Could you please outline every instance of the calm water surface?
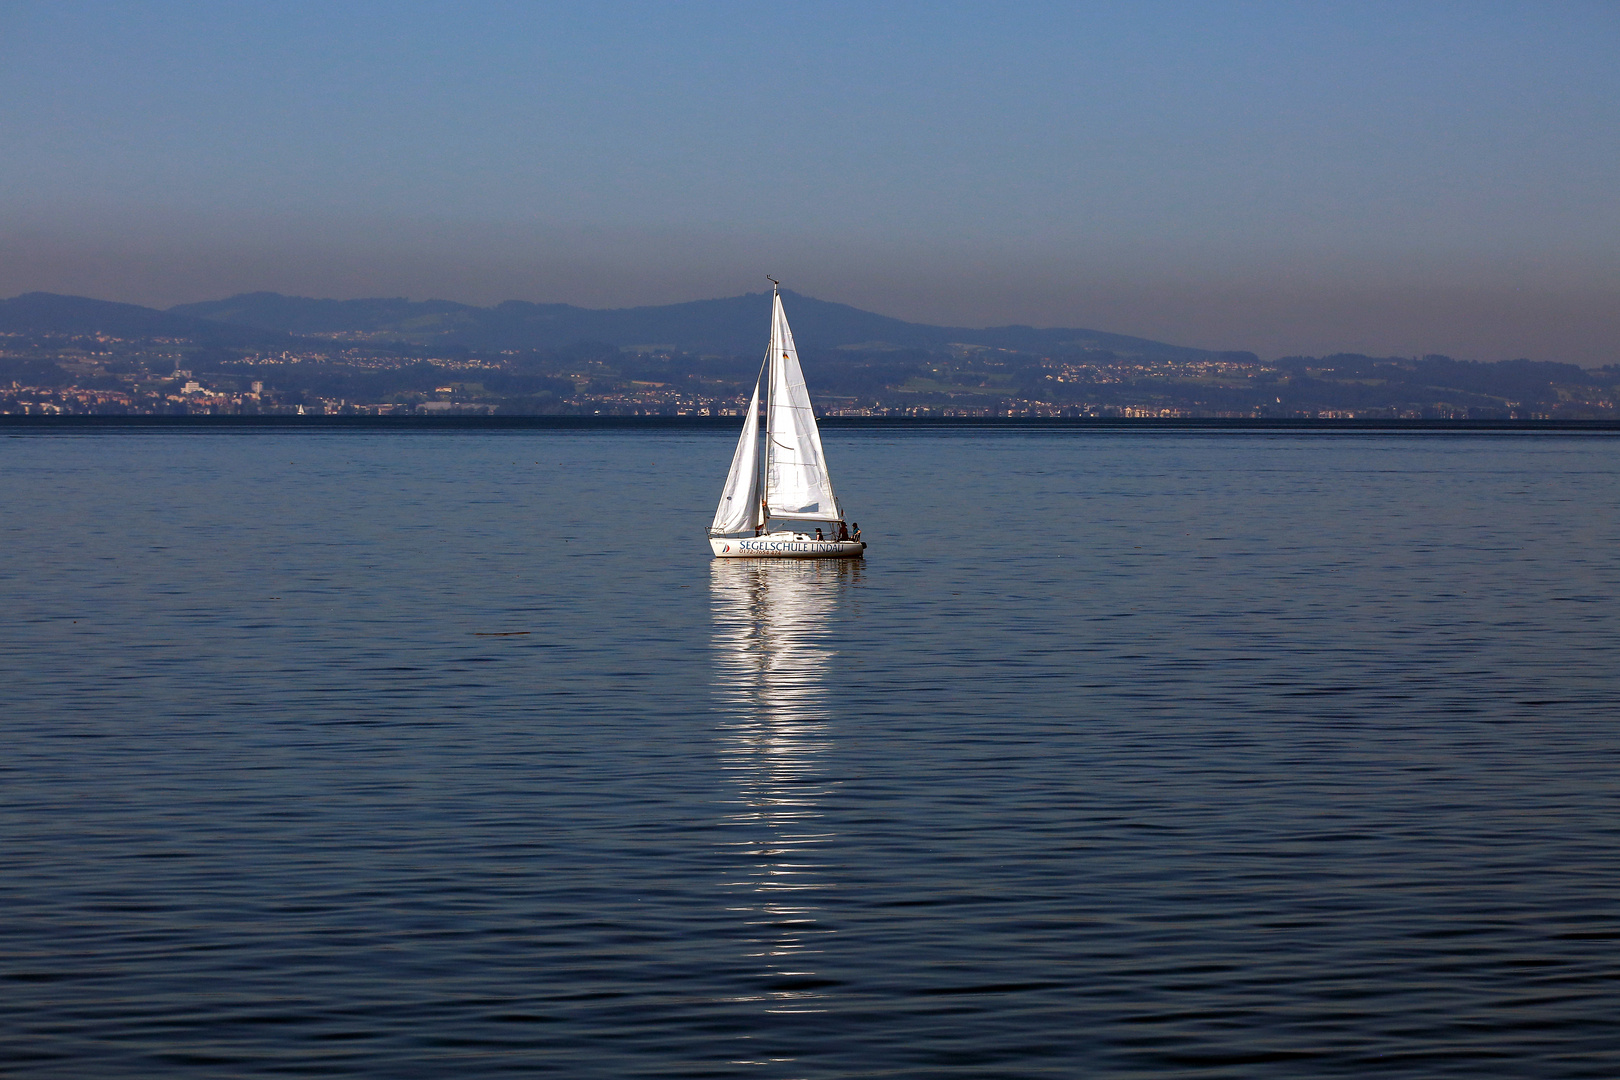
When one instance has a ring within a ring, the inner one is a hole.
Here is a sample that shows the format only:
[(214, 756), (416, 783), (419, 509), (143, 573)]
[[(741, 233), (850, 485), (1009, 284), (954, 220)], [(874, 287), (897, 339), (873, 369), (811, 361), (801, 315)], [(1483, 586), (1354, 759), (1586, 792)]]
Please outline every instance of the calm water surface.
[(624, 432), (11, 434), (0, 447), (0, 1071), (27, 1077), (273, 1076), (466, 1077), (1620, 1076), (1620, 442), (1600, 437), (831, 432), (825, 438), (841, 493), (872, 545), (865, 564), (712, 563), (701, 540), (732, 450), (732, 435)]

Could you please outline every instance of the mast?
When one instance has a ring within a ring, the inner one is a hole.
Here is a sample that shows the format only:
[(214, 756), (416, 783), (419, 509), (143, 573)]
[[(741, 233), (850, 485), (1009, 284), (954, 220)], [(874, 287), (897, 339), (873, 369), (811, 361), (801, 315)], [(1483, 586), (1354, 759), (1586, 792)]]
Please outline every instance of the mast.
[(773, 285), (773, 297), (770, 338), (768, 348), (766, 375), (766, 392), (764, 400), (765, 416), (765, 452), (759, 455), (761, 508), (761, 530), (768, 526), (770, 501), (769, 482), (769, 461), (774, 443), (774, 420), (770, 405), (778, 362), (777, 355), (780, 350), (778, 335), (778, 321), (776, 315), (779, 293), (779, 282), (769, 275), (765, 275)]

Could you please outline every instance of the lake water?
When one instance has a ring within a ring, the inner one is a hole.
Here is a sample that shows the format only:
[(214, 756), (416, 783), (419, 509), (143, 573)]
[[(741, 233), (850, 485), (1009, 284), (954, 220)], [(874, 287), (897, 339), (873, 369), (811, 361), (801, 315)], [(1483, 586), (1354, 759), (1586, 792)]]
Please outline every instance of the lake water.
[(717, 1077), (1615, 1077), (1620, 1065), (1620, 442), (1604, 437), (832, 430), (825, 439), (840, 494), (871, 544), (865, 564), (711, 562), (702, 538), (734, 444), (728, 432), (10, 432), (0, 443), (0, 1071), (16, 1076)]

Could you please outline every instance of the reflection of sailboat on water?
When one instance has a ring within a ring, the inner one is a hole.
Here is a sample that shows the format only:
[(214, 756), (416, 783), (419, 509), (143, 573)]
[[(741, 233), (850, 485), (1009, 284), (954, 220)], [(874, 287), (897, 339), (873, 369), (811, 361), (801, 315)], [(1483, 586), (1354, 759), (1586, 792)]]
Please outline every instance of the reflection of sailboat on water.
[(768, 996), (775, 1010), (814, 1008), (817, 953), (828, 930), (817, 923), (818, 894), (833, 887), (819, 858), (833, 837), (824, 824), (820, 805), (828, 790), (818, 760), (829, 747), (830, 675), (838, 616), (862, 571), (859, 562), (717, 561), (710, 565), (717, 690), (724, 719), (724, 765), (736, 792), (736, 808), (727, 821), (735, 830), (739, 877), (730, 884), (742, 897)]

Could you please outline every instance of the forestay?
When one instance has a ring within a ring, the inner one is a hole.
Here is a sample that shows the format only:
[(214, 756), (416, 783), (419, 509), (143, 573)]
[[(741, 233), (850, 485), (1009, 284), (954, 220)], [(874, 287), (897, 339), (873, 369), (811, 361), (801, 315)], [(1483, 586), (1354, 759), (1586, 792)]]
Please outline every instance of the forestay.
[(774, 296), (771, 356), (771, 384), (767, 433), (765, 502), (770, 519), (841, 520), (841, 515), (826, 466), (822, 446), (793, 339), (778, 293)]
[(752, 531), (759, 523), (760, 499), (759, 495), (758, 424), (760, 384), (757, 379), (745, 423), (710, 531), (714, 534), (726, 534)]

